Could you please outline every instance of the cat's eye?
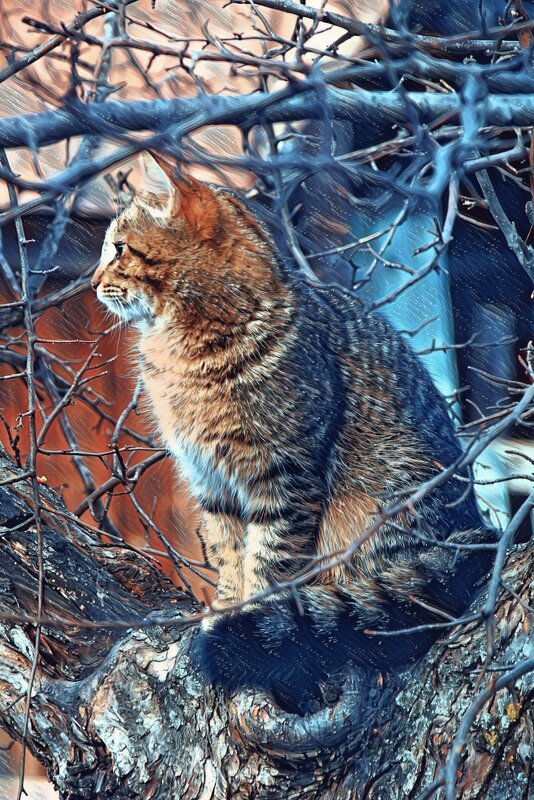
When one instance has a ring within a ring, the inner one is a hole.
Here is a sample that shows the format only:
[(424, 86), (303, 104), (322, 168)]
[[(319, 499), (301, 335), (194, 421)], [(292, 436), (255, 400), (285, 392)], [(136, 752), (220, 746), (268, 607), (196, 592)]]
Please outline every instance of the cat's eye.
[(123, 254), (126, 247), (126, 243), (122, 242), (117, 242), (119, 243), (114, 243), (115, 249), (116, 249), (115, 260), (119, 260)]

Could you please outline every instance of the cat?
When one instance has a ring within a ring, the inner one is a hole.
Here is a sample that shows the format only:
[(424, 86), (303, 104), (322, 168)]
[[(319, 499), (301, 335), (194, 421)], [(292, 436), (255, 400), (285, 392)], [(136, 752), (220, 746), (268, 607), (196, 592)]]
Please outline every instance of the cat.
[(445, 402), (409, 346), (379, 314), (363, 315), (355, 297), (343, 288), (307, 281), (283, 259), (260, 217), (234, 193), (181, 175), (162, 156), (145, 154), (145, 184), (130, 206), (109, 227), (93, 282), (98, 298), (121, 319), (138, 327), (138, 363), (159, 431), (201, 511), (203, 532), (219, 574), (214, 615), (207, 616), (193, 643), (192, 656), (210, 682), (231, 692), (241, 688), (264, 689), (282, 708), (304, 715), (324, 703), (324, 685), (350, 661), (379, 670), (398, 670), (425, 654), (441, 629), (391, 636), (370, 635), (367, 630), (400, 630), (442, 621), (461, 614), (491, 566), (491, 548), (440, 547), (440, 543), (494, 542), (494, 532), (483, 523), (473, 494), (457, 476), (442, 483), (411, 509), (402, 511), (361, 544), (348, 562), (335, 562), (295, 589), (283, 584), (317, 564), (317, 557), (345, 550), (373, 521), (383, 504), (435, 476), (462, 454)]

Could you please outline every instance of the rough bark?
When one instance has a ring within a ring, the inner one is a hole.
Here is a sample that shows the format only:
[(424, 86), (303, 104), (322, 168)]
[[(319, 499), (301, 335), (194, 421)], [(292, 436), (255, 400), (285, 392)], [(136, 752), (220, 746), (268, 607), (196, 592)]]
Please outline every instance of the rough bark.
[[(176, 617), (196, 611), (193, 600), (170, 584), (152, 561), (126, 545), (106, 545), (76, 522), (53, 512), (65, 512), (59, 497), (44, 489), (45, 615), (62, 621), (58, 626), (44, 624), (32, 696), (27, 744), (47, 769), (62, 798), (254, 798), (393, 799), (417, 797), (432, 782), (447, 757), (462, 716), (475, 695), (485, 652), (485, 627), (477, 623), (453, 636), (450, 645), (437, 644), (419, 666), (394, 678), (350, 672), (338, 703), (310, 717), (298, 718), (280, 711), (263, 696), (245, 692), (229, 699), (205, 687), (188, 660), (188, 648), (195, 627), (176, 624)], [(34, 651), (34, 626), (13, 620), (35, 612), (37, 541), (31, 522), (30, 493), (24, 481), (0, 488), (0, 722), (13, 737), (20, 739), (24, 726), (25, 701)], [(530, 711), (534, 681), (529, 673), (495, 695), (476, 717), (458, 776), (457, 797), (467, 800), (527, 800), (532, 791), (532, 722)], [(528, 609), (533, 591), (531, 547), (519, 547), (511, 557), (504, 578), (516, 593), (500, 601), (497, 618), (497, 652), (491, 668), (514, 665), (534, 654)], [(17, 473), (8, 458), (0, 458), (0, 482)], [(159, 621), (173, 615), (173, 624), (154, 624), (154, 614)], [(98, 624), (81, 628), (80, 618)], [(119, 625), (121, 620), (131, 621), (130, 630)], [(495, 672), (484, 675), (481, 689), (487, 682)]]

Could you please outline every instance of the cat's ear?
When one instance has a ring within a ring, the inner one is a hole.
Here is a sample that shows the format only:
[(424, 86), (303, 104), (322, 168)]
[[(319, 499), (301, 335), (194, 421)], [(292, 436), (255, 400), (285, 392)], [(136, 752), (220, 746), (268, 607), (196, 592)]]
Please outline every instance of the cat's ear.
[(136, 203), (150, 213), (152, 217), (164, 221), (172, 217), (176, 204), (180, 202), (173, 180), (172, 166), (162, 158), (144, 150), (141, 154), (142, 172), (142, 181), (140, 189), (136, 197)]
[(174, 218), (181, 218), (187, 221), (195, 230), (198, 237), (204, 239), (213, 238), (220, 226), (221, 202), (215, 190), (209, 186), (189, 176), (178, 176), (175, 166), (156, 153), (146, 151), (142, 152), (143, 173), (143, 184), (136, 201), (155, 217), (169, 222)]
[(141, 159), (143, 170), (143, 183), (141, 189), (142, 194), (148, 193), (163, 194), (167, 194), (171, 191), (173, 171), (173, 166), (159, 156), (148, 151), (141, 152)]

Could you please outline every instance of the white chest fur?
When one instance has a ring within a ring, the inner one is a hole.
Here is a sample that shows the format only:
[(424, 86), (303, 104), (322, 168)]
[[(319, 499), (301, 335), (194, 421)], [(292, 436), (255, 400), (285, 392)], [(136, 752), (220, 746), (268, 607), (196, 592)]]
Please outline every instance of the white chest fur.
[(196, 498), (227, 499), (238, 492), (236, 479), (227, 462), (215, 456), (216, 446), (202, 443), (204, 428), (202, 417), (209, 399), (201, 397), (195, 390), (187, 371), (181, 368), (179, 356), (164, 331), (156, 331), (142, 337), (138, 345), (143, 365), (142, 374), (154, 420), (161, 434), (164, 444), (175, 459), (180, 476), (188, 485), (190, 492)]

